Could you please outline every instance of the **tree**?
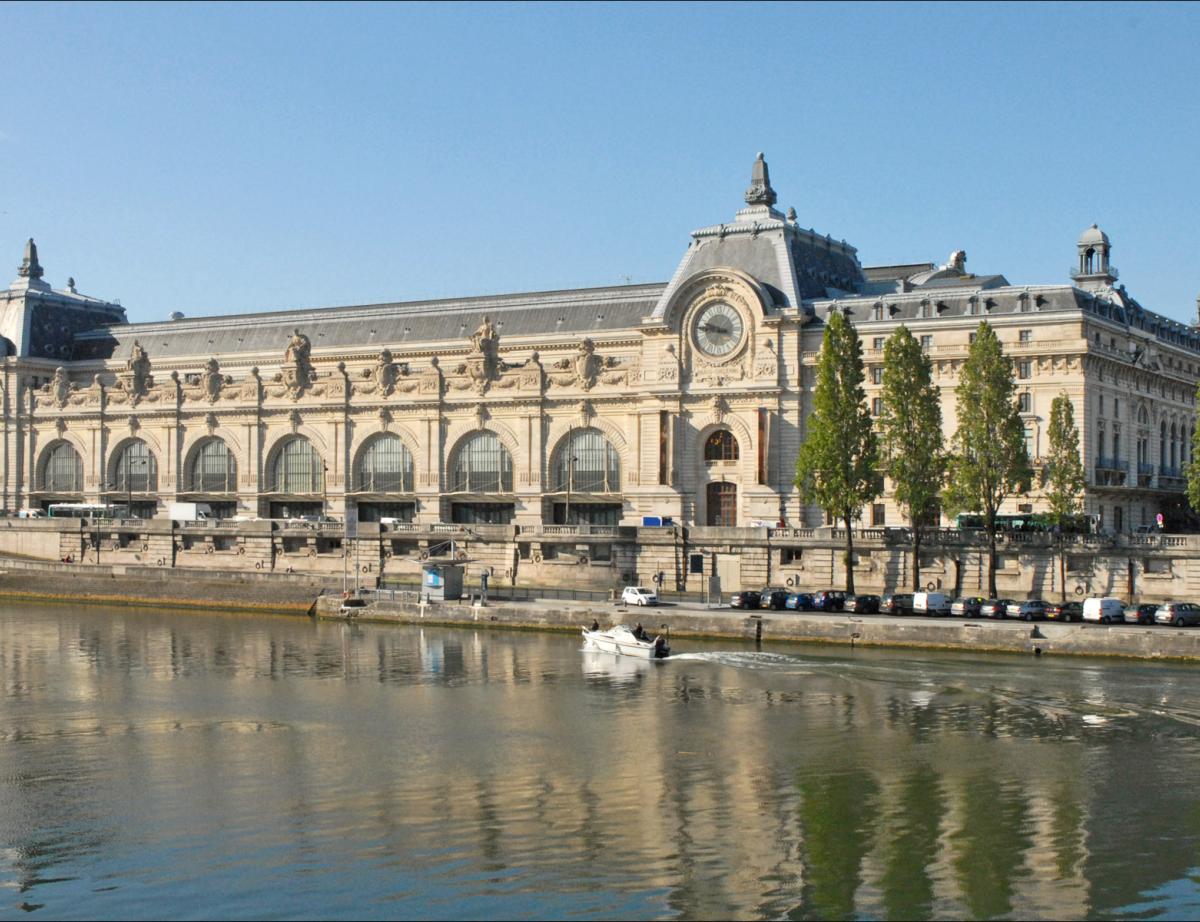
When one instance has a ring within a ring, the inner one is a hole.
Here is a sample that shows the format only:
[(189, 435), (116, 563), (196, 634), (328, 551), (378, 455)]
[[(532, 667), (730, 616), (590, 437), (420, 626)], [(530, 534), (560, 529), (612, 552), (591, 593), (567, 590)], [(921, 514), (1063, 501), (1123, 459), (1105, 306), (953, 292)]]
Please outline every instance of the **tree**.
[(808, 435), (799, 453), (796, 483), (806, 501), (814, 502), (846, 524), (846, 592), (854, 593), (852, 520), (858, 510), (878, 496), (877, 445), (863, 387), (864, 373), (861, 341), (844, 314), (834, 310), (827, 320), (818, 363), (812, 413), (808, 421)]
[(1048, 437), (1048, 453), (1044, 480), (1049, 509), (1049, 518), (1056, 527), (1060, 536), (1059, 547), (1060, 585), (1064, 602), (1066, 598), (1065, 573), (1065, 553), (1061, 536), (1064, 528), (1081, 509), (1085, 482), (1085, 471), (1080, 457), (1079, 434), (1074, 422), (1073, 406), (1067, 394), (1062, 393), (1052, 401)]
[[(1185, 474), (1187, 481), (1187, 498), (1193, 510), (1200, 512), (1200, 463), (1195, 460), (1200, 449), (1200, 427), (1192, 433), (1192, 443), (1190, 455), (1193, 459), (1186, 467)], [(1197, 388), (1197, 398), (1200, 399), (1200, 388)]]
[(1000, 342), (991, 326), (985, 320), (980, 325), (961, 371), (956, 396), (957, 427), (948, 464), (948, 483), (944, 494), (945, 504), (950, 510), (982, 513), (989, 546), (988, 586), (991, 597), (996, 597), (996, 514), (1007, 496), (1026, 491), (1032, 476), (1015, 394), (1015, 384), (1011, 360), (1003, 352)]
[(931, 361), (906, 326), (901, 325), (886, 342), (884, 352), (882, 399), (883, 408), (879, 423), (883, 458), (883, 469), (892, 480), (896, 499), (903, 509), (912, 530), (912, 559), (913, 591), (920, 591), (920, 553), (923, 530), (938, 514), (946, 464), (943, 440), (939, 390), (933, 383)]

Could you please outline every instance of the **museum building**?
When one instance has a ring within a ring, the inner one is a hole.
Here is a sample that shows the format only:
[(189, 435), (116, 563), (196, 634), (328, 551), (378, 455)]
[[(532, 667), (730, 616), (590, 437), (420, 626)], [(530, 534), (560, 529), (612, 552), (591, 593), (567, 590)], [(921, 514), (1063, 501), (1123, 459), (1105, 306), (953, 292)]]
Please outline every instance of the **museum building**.
[[(954, 432), (956, 379), (980, 320), (993, 324), (1014, 364), (1030, 456), (1036, 467), (1046, 450), (1050, 403), (1063, 391), (1074, 401), (1087, 471), (1086, 510), (1122, 531), (1180, 507), (1194, 431), (1200, 331), (1144, 309), (1118, 283), (1109, 239), (1095, 224), (1079, 237), (1068, 284), (1014, 285), (1002, 274), (972, 274), (960, 249), (945, 262), (863, 267), (853, 245), (800, 226), (794, 208), (782, 213), (760, 153), (741, 207), (729, 220), (696, 231), (668, 283), (196, 318), (129, 324), (122, 306), (48, 284), (31, 239), (16, 281), (0, 295), (0, 332), (6, 348), (3, 381), (3, 508), (9, 512), (58, 502), (129, 503), (141, 517), (166, 516), (171, 502), (205, 502), (221, 517), (288, 517), (356, 511), (364, 521), (619, 525), (663, 515), (683, 525), (821, 525), (825, 514), (802, 503), (793, 484), (825, 318), (841, 310), (863, 338), (870, 409), (879, 414), (884, 340), (903, 322), (932, 358), (947, 438)], [(903, 525), (886, 483), (884, 496), (862, 514), (865, 526)], [(1031, 512), (1045, 507), (1036, 483), (1031, 494), (1010, 499), (1004, 512)]]

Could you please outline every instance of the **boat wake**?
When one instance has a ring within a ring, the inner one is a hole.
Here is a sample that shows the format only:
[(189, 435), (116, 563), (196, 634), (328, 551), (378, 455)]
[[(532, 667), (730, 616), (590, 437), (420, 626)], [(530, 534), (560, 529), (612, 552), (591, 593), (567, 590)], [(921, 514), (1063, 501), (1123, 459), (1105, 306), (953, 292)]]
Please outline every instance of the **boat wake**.
[(706, 662), (718, 665), (739, 668), (778, 671), (799, 671), (810, 672), (820, 665), (811, 660), (792, 655), (762, 652), (738, 651), (714, 651), (689, 653), (672, 654), (667, 661)]

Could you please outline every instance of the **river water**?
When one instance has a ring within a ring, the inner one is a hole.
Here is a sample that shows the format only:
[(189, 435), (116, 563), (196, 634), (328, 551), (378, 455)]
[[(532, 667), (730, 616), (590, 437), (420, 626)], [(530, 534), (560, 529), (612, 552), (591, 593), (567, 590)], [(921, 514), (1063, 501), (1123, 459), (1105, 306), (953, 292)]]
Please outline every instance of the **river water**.
[(0, 916), (7, 918), (411, 917), (418, 918), (642, 917), (723, 918), (1195, 917), (1200, 914), (1199, 681), (1194, 666), (770, 645), (768, 648), (677, 640), (680, 658), (653, 664), (582, 652), (576, 637), (518, 632), (315, 623), (306, 619), (42, 606), (0, 608)]

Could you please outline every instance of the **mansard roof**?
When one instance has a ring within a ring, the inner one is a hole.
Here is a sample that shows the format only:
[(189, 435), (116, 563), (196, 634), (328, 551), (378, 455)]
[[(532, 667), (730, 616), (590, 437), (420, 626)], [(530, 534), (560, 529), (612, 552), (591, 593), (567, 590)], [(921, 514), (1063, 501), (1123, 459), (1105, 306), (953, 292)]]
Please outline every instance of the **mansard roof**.
[(125, 356), (137, 338), (157, 361), (180, 356), (231, 355), (281, 350), (294, 328), (308, 336), (314, 348), (374, 349), (461, 340), (465, 343), (487, 314), (503, 337), (532, 337), (556, 334), (592, 335), (632, 330), (651, 312), (665, 285), (649, 284), (367, 305), (191, 318), (163, 322), (110, 325), (75, 336), (74, 360), (104, 360)]

